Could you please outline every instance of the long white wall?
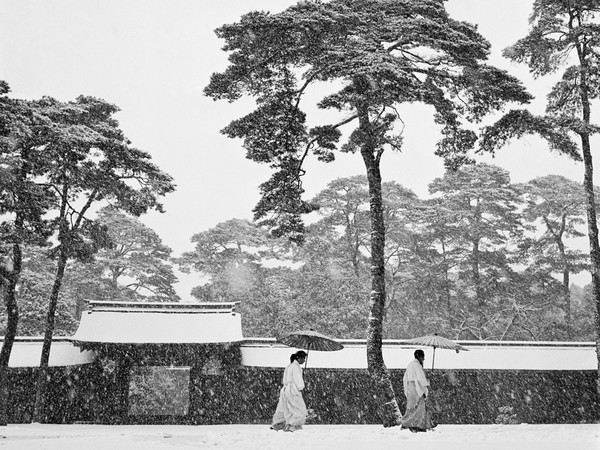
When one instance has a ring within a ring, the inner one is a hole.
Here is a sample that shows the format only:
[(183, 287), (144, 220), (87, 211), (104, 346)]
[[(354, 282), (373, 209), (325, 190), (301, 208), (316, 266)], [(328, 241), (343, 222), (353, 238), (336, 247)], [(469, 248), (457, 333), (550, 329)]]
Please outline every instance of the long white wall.
[[(508, 342), (459, 341), (468, 350), (457, 353), (453, 350), (436, 349), (434, 365), (435, 369), (455, 369), (538, 370), (597, 370), (598, 367), (594, 343)], [(345, 345), (343, 350), (332, 352), (309, 351), (307, 368), (367, 369), (366, 344), (360, 341), (338, 340)], [(289, 362), (290, 354), (299, 349), (287, 347), (277, 343), (272, 339), (247, 339), (241, 344), (242, 364), (246, 366), (261, 367), (285, 367)], [(413, 358), (414, 349), (420, 348), (425, 351), (426, 358), (424, 367), (431, 370), (433, 359), (433, 349), (429, 347), (410, 346), (398, 341), (385, 341), (383, 345), (383, 355), (386, 366), (391, 369), (404, 369)]]
[[(457, 353), (453, 350), (437, 349), (435, 353), (435, 369), (555, 370), (598, 370), (595, 346), (593, 342), (572, 343), (548, 342), (518, 342), (458, 341), (469, 350)], [(287, 347), (270, 338), (245, 338), (241, 343), (242, 364), (246, 366), (279, 368), (288, 365), (290, 354), (300, 349)], [(358, 369), (367, 369), (366, 346), (365, 341), (355, 340), (339, 340), (344, 346), (343, 350), (332, 352), (309, 351), (307, 368)], [(93, 362), (95, 358), (94, 351), (82, 351), (71, 342), (71, 338), (54, 338), (51, 349), (50, 366), (64, 366), (86, 364)], [(403, 369), (413, 358), (414, 349), (421, 348), (426, 353), (425, 368), (431, 370), (433, 359), (433, 348), (412, 346), (402, 342), (389, 340), (383, 343), (383, 356), (387, 367), (391, 369)], [(9, 367), (35, 367), (39, 366), (43, 338), (17, 338), (12, 351)]]
[[(53, 339), (51, 346), (50, 353), (49, 366), (66, 366), (87, 364), (92, 363), (95, 359), (95, 352), (89, 351), (82, 351), (77, 347), (75, 347), (69, 338), (64, 338), (58, 337)], [(9, 367), (39, 367), (41, 355), (43, 339), (35, 337), (34, 338), (18, 337), (14, 343), (9, 361)], [(4, 341), (0, 338), (0, 344)]]

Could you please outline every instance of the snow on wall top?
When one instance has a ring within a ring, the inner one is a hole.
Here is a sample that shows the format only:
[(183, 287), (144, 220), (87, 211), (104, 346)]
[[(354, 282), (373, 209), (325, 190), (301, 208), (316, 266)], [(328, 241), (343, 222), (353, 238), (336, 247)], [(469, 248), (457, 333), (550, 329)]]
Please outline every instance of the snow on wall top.
[(242, 340), (241, 316), (236, 311), (237, 303), (145, 303), (123, 302), (89, 302), (89, 309), (82, 315), (79, 327), (72, 340), (78, 342), (116, 344), (198, 344), (238, 342)]
[[(57, 337), (53, 339), (51, 346), (49, 364), (51, 366), (67, 366), (87, 364), (92, 363), (95, 358), (95, 352), (86, 350), (82, 351), (73, 345), (69, 338), (61, 338)], [(9, 361), (9, 367), (15, 368), (22, 367), (39, 367), (41, 356), (43, 338), (17, 338), (14, 343)]]
[[(546, 342), (514, 342), (458, 341), (470, 351), (457, 353), (450, 350), (437, 349), (435, 356), (435, 369), (446, 370), (450, 369), (463, 370), (483, 369), (508, 370), (597, 370), (595, 343), (591, 342), (572, 343)], [(246, 366), (263, 367), (285, 367), (289, 361), (289, 355), (297, 350), (277, 343), (271, 338), (247, 338), (241, 340), (242, 364)], [(338, 340), (346, 346), (343, 350), (335, 352), (325, 352), (311, 351), (308, 358), (308, 368), (357, 369), (366, 369), (366, 345), (364, 340)], [(72, 344), (70, 337), (54, 337), (52, 344), (50, 358), (50, 366), (68, 366), (92, 363), (95, 358), (95, 351), (81, 351)], [(431, 369), (433, 352), (431, 348), (410, 346), (399, 340), (386, 340), (383, 344), (383, 353), (386, 366), (391, 369), (404, 369), (413, 358), (413, 353), (416, 348), (422, 348), (426, 353), (425, 368)], [(20, 337), (15, 340), (9, 364), (10, 367), (39, 367), (43, 337), (30, 338)]]
[[(436, 349), (434, 369), (445, 369), (470, 370), (477, 369), (513, 370), (597, 370), (598, 366), (595, 349), (595, 343), (516, 342), (457, 341), (469, 350), (457, 353), (452, 350)], [(338, 339), (344, 346), (343, 350), (332, 352), (309, 351), (307, 368), (343, 368), (366, 369), (367, 365), (365, 341)], [(242, 364), (246, 366), (263, 367), (285, 367), (289, 362), (290, 354), (298, 350), (275, 343), (275, 339), (246, 339), (241, 348)], [(433, 351), (431, 347), (408, 345), (399, 340), (395, 341), (383, 341), (382, 351), (385, 364), (390, 369), (404, 369), (414, 358), (413, 352), (418, 348), (424, 350), (426, 357), (424, 366), (427, 370), (432, 368)]]

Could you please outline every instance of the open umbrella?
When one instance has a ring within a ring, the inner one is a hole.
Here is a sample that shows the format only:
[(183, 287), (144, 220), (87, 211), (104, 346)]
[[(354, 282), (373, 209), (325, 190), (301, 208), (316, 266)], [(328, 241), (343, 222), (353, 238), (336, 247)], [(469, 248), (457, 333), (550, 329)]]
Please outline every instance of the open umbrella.
[(345, 348), (342, 344), (329, 337), (315, 331), (311, 329), (312, 330), (302, 330), (290, 333), (286, 335), (278, 337), (276, 341), (291, 347), (306, 349), (307, 353), (305, 364), (305, 369), (307, 364), (310, 350), (323, 351), (337, 351)]
[(414, 338), (403, 342), (407, 343), (425, 346), (429, 346), (433, 347), (432, 370), (434, 369), (435, 353), (436, 348), (450, 349), (454, 350), (458, 353), (460, 351), (468, 351), (468, 349), (455, 342), (451, 340), (438, 335), (437, 334)]

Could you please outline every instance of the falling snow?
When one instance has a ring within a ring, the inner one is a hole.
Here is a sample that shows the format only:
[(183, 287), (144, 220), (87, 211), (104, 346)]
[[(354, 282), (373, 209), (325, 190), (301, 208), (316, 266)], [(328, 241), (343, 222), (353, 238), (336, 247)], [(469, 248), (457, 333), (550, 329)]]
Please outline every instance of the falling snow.
[(198, 449), (218, 448), (243, 450), (296, 449), (361, 450), (369, 448), (380, 450), (430, 450), (434, 449), (455, 450), (498, 450), (502, 449), (555, 450), (573, 449), (582, 450), (597, 450), (600, 446), (600, 424), (554, 425), (441, 425), (431, 432), (414, 434), (398, 427), (384, 428), (379, 425), (307, 425), (303, 430), (292, 433), (270, 431), (267, 425), (161, 426), (44, 425), (33, 424), (29, 425), (11, 425), (0, 429), (0, 448), (14, 450), (109, 449), (113, 450)]

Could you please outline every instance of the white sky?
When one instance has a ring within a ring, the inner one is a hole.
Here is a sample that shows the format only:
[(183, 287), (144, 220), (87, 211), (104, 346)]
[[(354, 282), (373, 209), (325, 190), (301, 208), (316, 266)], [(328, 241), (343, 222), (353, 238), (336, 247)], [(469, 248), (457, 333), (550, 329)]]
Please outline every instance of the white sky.
[[(228, 61), (213, 30), (223, 24), (237, 21), (242, 14), (252, 10), (279, 11), (296, 2), (288, 0), (221, 0), (213, 2), (194, 0), (0, 0), (0, 78), (10, 83), (14, 98), (37, 98), (47, 95), (63, 100), (71, 100), (81, 94), (99, 97), (118, 105), (122, 110), (117, 117), (125, 133), (136, 146), (149, 152), (160, 167), (174, 177), (178, 190), (164, 199), (166, 214), (151, 213), (141, 219), (156, 231), (176, 255), (192, 249), (191, 236), (230, 218), (252, 218), (252, 210), (258, 199), (258, 185), (268, 178), (269, 169), (246, 159), (241, 143), (224, 137), (218, 131), (249, 108), (249, 103), (231, 104), (213, 101), (202, 94), (212, 72), (224, 70)], [(480, 32), (492, 43), (492, 63), (520, 77), (538, 99), (531, 104), (537, 113), (543, 112), (544, 96), (552, 84), (548, 81), (531, 79), (526, 68), (502, 59), (501, 50), (526, 34), (532, 0), (449, 0), (446, 5), (452, 17), (478, 24)], [(412, 189), (421, 197), (427, 196), (427, 184), (444, 173), (442, 161), (433, 155), (437, 133), (427, 108), (415, 106), (407, 110), (404, 153), (384, 155), (383, 172), (384, 180), (394, 180)], [(541, 140), (530, 137), (501, 152), (493, 163), (508, 169), (514, 182), (522, 182), (550, 173), (560, 174), (580, 182), (583, 178), (583, 167), (561, 156), (549, 154)], [(341, 155), (334, 164), (309, 163), (305, 184), (308, 196), (316, 194), (335, 178), (364, 173), (360, 155)], [(185, 300), (191, 286), (198, 284), (197, 277), (180, 283), (179, 293)]]

